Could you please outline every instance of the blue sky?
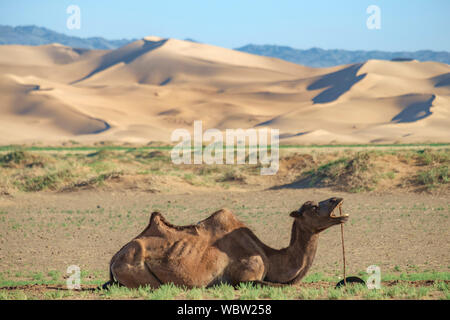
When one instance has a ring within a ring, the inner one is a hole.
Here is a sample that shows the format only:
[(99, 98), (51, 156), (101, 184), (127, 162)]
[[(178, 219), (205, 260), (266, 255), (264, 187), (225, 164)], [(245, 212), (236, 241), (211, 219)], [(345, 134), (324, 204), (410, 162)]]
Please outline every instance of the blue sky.
[[(0, 0), (0, 24), (16, 26), (32, 24), (49, 28), (56, 31), (79, 37), (100, 36), (110, 39), (131, 38), (140, 38), (149, 35), (182, 39), (189, 38), (202, 42), (229, 48), (238, 47), (249, 43), (285, 45), (302, 49), (317, 47), (328, 49), (337, 49), (385, 50), (389, 51), (429, 49), (450, 51), (450, 0), (316, 0), (312, 1), (290, 0), (161, 0), (139, 0), (133, 1), (95, 0)], [(81, 30), (68, 30), (65, 22), (69, 16), (66, 12), (67, 7), (72, 4), (79, 5), (81, 12)], [(377, 5), (381, 11), (381, 30), (369, 30), (366, 26), (367, 15), (366, 8), (370, 5)]]

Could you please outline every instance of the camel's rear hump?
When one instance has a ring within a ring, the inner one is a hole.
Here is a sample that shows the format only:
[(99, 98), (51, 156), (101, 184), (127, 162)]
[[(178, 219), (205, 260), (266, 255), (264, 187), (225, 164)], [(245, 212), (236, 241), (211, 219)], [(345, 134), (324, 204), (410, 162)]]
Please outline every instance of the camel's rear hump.
[(153, 236), (156, 237), (174, 237), (177, 233), (182, 234), (196, 236), (217, 238), (238, 228), (244, 227), (244, 224), (236, 218), (234, 214), (229, 209), (222, 209), (217, 211), (205, 219), (195, 224), (183, 226), (179, 226), (172, 224), (159, 212), (153, 212), (151, 216), (149, 224), (146, 228), (137, 238)]

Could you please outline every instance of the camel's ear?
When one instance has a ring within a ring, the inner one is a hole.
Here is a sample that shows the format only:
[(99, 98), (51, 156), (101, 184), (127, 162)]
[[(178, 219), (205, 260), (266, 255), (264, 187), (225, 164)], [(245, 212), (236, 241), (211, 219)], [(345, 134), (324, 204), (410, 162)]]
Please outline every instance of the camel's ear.
[(301, 216), (301, 213), (298, 211), (294, 211), (290, 213), (290, 217), (296, 218)]

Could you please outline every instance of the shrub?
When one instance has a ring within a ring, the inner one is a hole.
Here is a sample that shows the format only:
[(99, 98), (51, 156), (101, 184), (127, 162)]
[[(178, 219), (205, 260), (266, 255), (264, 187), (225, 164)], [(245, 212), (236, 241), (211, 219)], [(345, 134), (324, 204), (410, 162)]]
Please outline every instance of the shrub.
[(245, 176), (241, 173), (235, 170), (228, 170), (219, 178), (216, 180), (219, 182), (239, 182), (244, 183), (246, 180)]
[(432, 168), (431, 169), (419, 172), (415, 179), (419, 184), (424, 185), (429, 189), (435, 188), (439, 185), (449, 184), (449, 168), (446, 164), (441, 166)]
[(19, 150), (17, 150), (8, 153), (0, 157), (0, 165), (4, 167), (14, 168), (35, 167), (44, 167), (44, 160), (42, 157), (31, 154), (31, 153)]
[(303, 176), (303, 180), (308, 181), (310, 186), (334, 186), (341, 190), (353, 192), (366, 191), (372, 190), (374, 186), (377, 182), (372, 171), (373, 166), (370, 162), (371, 158), (371, 153), (367, 152), (359, 152), (352, 159), (343, 158), (327, 163), (315, 169), (306, 172)]
[(30, 177), (26, 177), (21, 181), (16, 182), (16, 185), (21, 189), (25, 191), (30, 192), (39, 191), (47, 189), (55, 189), (57, 185), (66, 179), (71, 177), (72, 175), (70, 171), (66, 169), (66, 170), (59, 171), (54, 173), (50, 173), (40, 176)]

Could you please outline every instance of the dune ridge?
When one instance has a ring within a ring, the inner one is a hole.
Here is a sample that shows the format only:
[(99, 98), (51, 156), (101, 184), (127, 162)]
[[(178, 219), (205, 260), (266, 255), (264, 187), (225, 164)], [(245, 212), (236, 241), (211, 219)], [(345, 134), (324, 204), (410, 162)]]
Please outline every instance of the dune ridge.
[(95, 50), (77, 49), (55, 44), (34, 47), (14, 45), (0, 46), (0, 91), (2, 98), (0, 109), (0, 143), (59, 142), (71, 139), (83, 142), (106, 140), (137, 142), (160, 141), (169, 142), (171, 133), (175, 128), (185, 128), (192, 131), (194, 120), (203, 120), (203, 130), (210, 128), (226, 129), (271, 127), (280, 130), (281, 143), (305, 144), (318, 143), (450, 142), (450, 65), (434, 62), (369, 60), (361, 63), (328, 68), (310, 68), (280, 60), (193, 42), (149, 36), (114, 50)]

